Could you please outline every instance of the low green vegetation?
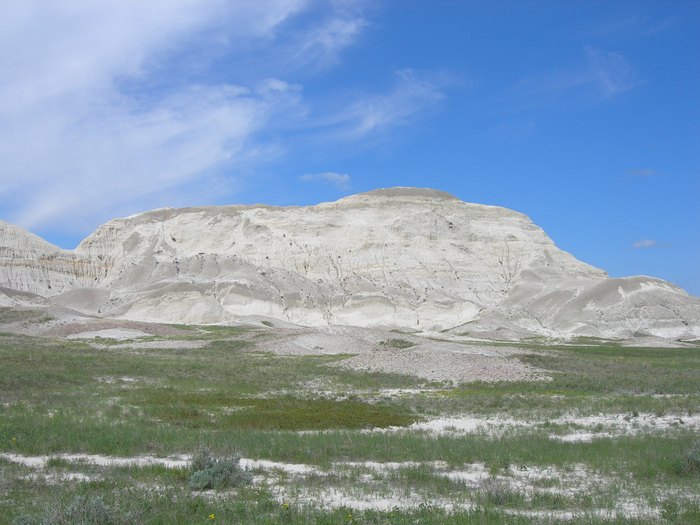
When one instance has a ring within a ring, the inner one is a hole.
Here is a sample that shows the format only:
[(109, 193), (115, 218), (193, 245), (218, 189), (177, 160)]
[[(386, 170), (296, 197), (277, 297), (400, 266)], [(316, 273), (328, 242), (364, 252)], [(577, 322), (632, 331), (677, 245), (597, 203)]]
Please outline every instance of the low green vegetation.
[(19, 309), (7, 307), (0, 307), (0, 325), (14, 323), (25, 323), (31, 321), (37, 323), (45, 323), (51, 321), (53, 318), (40, 310), (30, 309)]
[(180, 427), (215, 430), (313, 430), (379, 428), (408, 425), (416, 420), (416, 416), (398, 407), (380, 403), (372, 404), (354, 400), (313, 399), (288, 396), (267, 398), (231, 397), (219, 393), (201, 392), (178, 395), (171, 389), (165, 389), (158, 392), (142, 392), (142, 397), (135, 400), (136, 406), (141, 407), (144, 413), (155, 420)]
[[(181, 333), (156, 339), (206, 340), (206, 345), (189, 348), (145, 348), (123, 343), (97, 348), (83, 342), (0, 334), (0, 453), (49, 457), (41, 470), (0, 459), (0, 522), (21, 524), (98, 523), (383, 523), (557, 523), (564, 514), (571, 523), (693, 523), (700, 515), (697, 488), (700, 484), (700, 446), (697, 429), (683, 420), (700, 415), (700, 349), (625, 348), (620, 346), (527, 346), (521, 360), (546, 371), (551, 381), (462, 384), (430, 383), (414, 377), (354, 371), (331, 365), (348, 355), (280, 356), (256, 351), (257, 331), (239, 327), (177, 327)], [(616, 435), (556, 420), (566, 414), (580, 416), (613, 414), (626, 417), (631, 429), (642, 417), (674, 415), (675, 426)], [(432, 418), (462, 415), (489, 420), (514, 418), (525, 423), (506, 429), (435, 433), (410, 426)], [(70, 459), (68, 453), (96, 454), (118, 457), (188, 455), (200, 450), (186, 468), (170, 468), (160, 465), (102, 466)], [(363, 502), (380, 499), (417, 501), (416, 506), (357, 511), (349, 505), (323, 503), (329, 491)], [(243, 469), (237, 452), (244, 458), (308, 466), (306, 475), (274, 467)], [(655, 512), (637, 517), (621, 515), (619, 501), (633, 501)], [(585, 430), (602, 434), (591, 441), (565, 441), (554, 438)], [(579, 473), (593, 483), (576, 491), (566, 479)], [(466, 471), (478, 464), (479, 478), (450, 476), (445, 473)], [(413, 343), (393, 337), (382, 346), (401, 349)], [(398, 463), (384, 472), (362, 462)], [(0, 321), (7, 319), (15, 314), (0, 309)]]
[(232, 488), (248, 484), (251, 482), (252, 476), (240, 466), (240, 456), (237, 455), (225, 458), (218, 458), (214, 457), (208, 448), (202, 447), (193, 455), (190, 465), (191, 476), (190, 474), (189, 485), (190, 489), (197, 491), (210, 490), (218, 490)]
[(382, 346), (389, 348), (393, 348), (402, 349), (409, 348), (415, 346), (415, 343), (404, 339), (396, 338), (392, 338), (378, 343)]

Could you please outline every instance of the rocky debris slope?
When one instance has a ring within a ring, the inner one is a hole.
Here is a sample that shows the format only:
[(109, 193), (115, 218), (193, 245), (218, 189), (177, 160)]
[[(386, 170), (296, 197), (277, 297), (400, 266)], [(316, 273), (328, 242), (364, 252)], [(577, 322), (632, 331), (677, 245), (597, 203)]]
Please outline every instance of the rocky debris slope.
[[(440, 191), (410, 188), (379, 190), (309, 207), (231, 206), (156, 210), (108, 222), (83, 241), (73, 253), (59, 249), (26, 232), (3, 223), (0, 259), (0, 285), (49, 297), (54, 302), (89, 314), (154, 322), (207, 323), (269, 319), (280, 322), (313, 326), (333, 325), (386, 326), (425, 330), (451, 329), (483, 337), (520, 338), (528, 335), (622, 337), (643, 333), (672, 338), (700, 336), (700, 300), (664, 281), (643, 277), (610, 280), (604, 272), (586, 264), (557, 248), (550, 238), (525, 215), (500, 207), (470, 204)], [(14, 248), (21, 256), (8, 255)]]

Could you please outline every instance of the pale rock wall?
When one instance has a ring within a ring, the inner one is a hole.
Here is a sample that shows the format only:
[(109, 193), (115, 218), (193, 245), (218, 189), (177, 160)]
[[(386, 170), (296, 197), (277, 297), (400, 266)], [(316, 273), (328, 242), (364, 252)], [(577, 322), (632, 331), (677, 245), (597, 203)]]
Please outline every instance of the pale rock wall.
[(265, 317), (303, 325), (380, 325), (431, 330), (450, 328), (476, 334), (508, 333), (512, 338), (530, 335), (561, 336), (629, 337), (644, 334), (675, 338), (700, 337), (700, 300), (661, 280), (644, 277), (616, 279), (562, 251), (527, 216), (505, 208), (465, 203), (446, 193), (414, 188), (393, 188), (351, 196), (335, 202), (306, 207), (230, 206), (156, 210), (105, 223), (71, 252), (60, 249), (19, 228), (0, 222), (0, 286), (35, 293), (85, 313), (147, 321), (186, 323), (216, 323)]
[[(125, 292), (124, 315), (147, 315), (152, 308), (168, 315), (172, 321), (185, 322), (184, 311), (177, 303), (181, 294), (215, 297), (222, 310), (234, 317), (243, 313), (273, 317), (300, 324), (394, 325), (427, 328), (453, 326), (474, 319), (482, 308), (497, 306), (508, 294), (521, 270), (545, 271), (554, 275), (599, 278), (605, 274), (558, 249), (544, 233), (524, 215), (499, 207), (468, 204), (446, 194), (413, 192), (409, 190), (373, 192), (305, 208), (276, 208), (265, 206), (234, 206), (193, 208), (181, 210), (159, 210), (109, 222), (81, 243), (76, 252), (88, 258), (100, 257), (112, 266), (112, 271), (98, 285)], [(142, 298), (143, 291), (167, 283), (189, 283), (189, 290)], [(198, 321), (206, 315), (222, 315), (212, 304), (203, 312), (192, 312)]]
[(15, 225), (0, 221), (0, 286), (44, 296), (51, 296), (81, 286), (88, 286), (97, 283), (99, 270), (97, 265), (70, 251), (61, 249)]

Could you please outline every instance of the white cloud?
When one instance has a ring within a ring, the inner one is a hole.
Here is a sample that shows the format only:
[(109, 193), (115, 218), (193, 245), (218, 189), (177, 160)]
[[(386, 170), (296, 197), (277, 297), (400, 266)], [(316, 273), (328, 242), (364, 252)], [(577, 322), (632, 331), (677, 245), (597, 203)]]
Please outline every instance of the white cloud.
[(656, 245), (658, 241), (654, 240), (646, 239), (644, 240), (640, 240), (633, 243), (633, 248), (638, 249), (650, 248)]
[(291, 57), (295, 62), (306, 63), (314, 62), (317, 67), (336, 61), (339, 52), (354, 42), (360, 32), (366, 24), (364, 18), (356, 16), (337, 16), (328, 20), (324, 24), (310, 32), (303, 34)]
[[(254, 135), (278, 112), (283, 112), (296, 102), (295, 88), (281, 81), (263, 83), (259, 89), (226, 83), (202, 84), (167, 78), (162, 71), (169, 58), (188, 45), (193, 35), (225, 25), (238, 39), (272, 39), (278, 25), (299, 11), (306, 2), (293, 0), (252, 1), (226, 2), (222, 0), (141, 0), (52, 2), (9, 0), (0, 6), (0, 165), (0, 196), (11, 219), (27, 227), (44, 226), (60, 221), (66, 228), (78, 228), (89, 220), (127, 209), (135, 202), (155, 203), (179, 187), (213, 177), (215, 171), (242, 164), (254, 157), (263, 146), (253, 143)], [(167, 85), (149, 89), (154, 77)]]
[(349, 175), (332, 172), (323, 172), (325, 173), (311, 174), (306, 174), (301, 176), (300, 179), (305, 182), (320, 182), (333, 185), (340, 190), (346, 191), (350, 189), (350, 184), (351, 178)]
[(412, 70), (402, 70), (395, 73), (395, 85), (388, 92), (368, 94), (360, 97), (320, 124), (330, 129), (335, 128), (335, 132), (348, 138), (357, 138), (389, 128), (408, 124), (421, 113), (435, 106), (445, 99), (440, 80), (434, 80), (425, 75), (421, 75)]
[[(243, 62), (243, 67), (248, 69), (252, 65), (278, 77), (304, 68), (306, 74), (325, 69), (337, 63), (342, 52), (356, 42), (368, 23), (365, 13), (368, 9), (365, 0), (350, 0), (341, 2), (324, 0), (306, 0), (303, 6), (315, 8), (315, 14), (310, 22), (294, 25), (283, 25), (283, 30), (275, 32), (275, 37), (262, 42), (269, 45), (259, 45), (255, 47), (255, 55), (252, 61)], [(226, 41), (232, 40), (230, 35), (224, 33), (220, 38)], [(267, 3), (258, 1), (258, 5), (267, 8)], [(229, 34), (231, 28), (225, 28)]]
[(603, 24), (591, 32), (590, 36), (596, 38), (613, 35), (618, 38), (632, 39), (648, 37), (669, 29), (675, 24), (673, 18), (664, 18), (652, 17), (642, 13), (638, 12), (637, 13), (627, 14), (618, 18), (614, 18)]
[(635, 71), (622, 54), (604, 51), (589, 47), (586, 50), (591, 80), (596, 82), (599, 86), (606, 94), (611, 95), (629, 90), (638, 84), (638, 79)]
[(602, 50), (591, 47), (584, 48), (585, 62), (580, 62), (578, 65), (524, 78), (516, 84), (509, 95), (535, 104), (549, 104), (560, 99), (569, 100), (574, 100), (578, 103), (582, 100), (603, 100), (616, 96), (637, 86), (640, 82), (637, 72), (622, 54)]
[[(3, 218), (30, 228), (87, 233), (104, 220), (148, 208), (212, 201), (237, 189), (245, 173), (284, 154), (290, 144), (307, 148), (321, 140), (356, 140), (408, 122), (444, 97), (436, 83), (411, 71), (398, 72), (395, 85), (386, 92), (354, 96), (321, 113), (303, 98), (303, 87), (278, 78), (293, 69), (334, 63), (342, 50), (354, 43), (366, 25), (364, 0), (235, 0), (122, 0), (50, 2), (39, 0), (8, 0), (0, 4), (0, 166), (0, 212)], [(329, 173), (319, 180), (347, 189), (349, 176)]]

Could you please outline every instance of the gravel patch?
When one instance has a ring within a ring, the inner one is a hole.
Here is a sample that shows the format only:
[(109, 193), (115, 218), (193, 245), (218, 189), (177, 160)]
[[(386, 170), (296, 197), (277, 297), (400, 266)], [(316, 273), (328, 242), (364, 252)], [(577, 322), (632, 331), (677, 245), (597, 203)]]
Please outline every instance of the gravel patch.
[(211, 341), (201, 340), (162, 340), (160, 341), (137, 341), (133, 342), (109, 345), (94, 344), (90, 345), (95, 348), (104, 349), (104, 348), (117, 349), (127, 348), (136, 350), (153, 349), (170, 349), (174, 350), (191, 349), (198, 349), (203, 348), (209, 345)]
[(149, 336), (151, 335), (140, 330), (123, 328), (113, 328), (111, 329), (106, 329), (94, 331), (88, 331), (72, 334), (67, 336), (67, 339), (95, 339), (99, 338), (119, 340), (126, 340)]
[(256, 341), (255, 350), (272, 352), (278, 355), (325, 355), (354, 354), (349, 358), (329, 365), (371, 372), (381, 372), (415, 376), (431, 381), (448, 381), (454, 383), (477, 381), (533, 381), (550, 379), (543, 371), (517, 360), (517, 356), (533, 353), (519, 348), (457, 343), (377, 328), (363, 328), (342, 326), (327, 328), (276, 329), (260, 336)]
[(66, 337), (84, 332), (94, 332), (113, 329), (122, 329), (137, 330), (151, 336), (173, 336), (190, 335), (192, 331), (165, 324), (149, 323), (125, 320), (109, 319), (101, 319), (96, 318), (84, 320), (67, 319), (61, 324), (53, 327), (48, 331), (41, 335), (57, 337)]
[(389, 350), (366, 353), (328, 365), (344, 367), (359, 371), (380, 372), (415, 376), (432, 381), (449, 381), (456, 383), (479, 381), (489, 382), (512, 381), (538, 381), (551, 379), (544, 372), (521, 362), (514, 358), (490, 355), (483, 353), (456, 351), (431, 347), (426, 349), (427, 344), (418, 347), (399, 350)]

